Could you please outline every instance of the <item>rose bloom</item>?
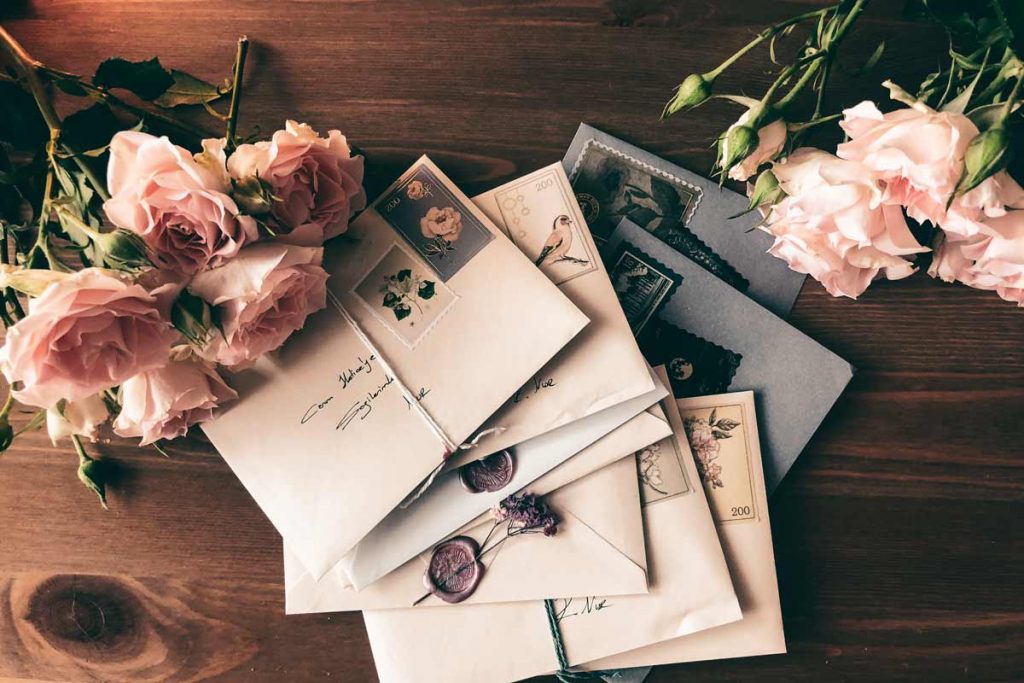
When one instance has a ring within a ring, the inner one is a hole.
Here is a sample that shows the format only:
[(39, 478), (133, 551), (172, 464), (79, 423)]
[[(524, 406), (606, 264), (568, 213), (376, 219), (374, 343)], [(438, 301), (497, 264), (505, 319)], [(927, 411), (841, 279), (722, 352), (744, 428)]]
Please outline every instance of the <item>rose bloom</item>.
[[(752, 153), (729, 169), (728, 175), (732, 180), (745, 181), (755, 174), (760, 166), (774, 158), (784, 147), (787, 135), (787, 130), (785, 120), (777, 119), (758, 129), (758, 145)], [(742, 114), (729, 130), (735, 127), (745, 125), (752, 113), (748, 110)], [(723, 158), (728, 158), (728, 149), (723, 149)], [(729, 131), (725, 131), (727, 139)]]
[(30, 300), (28, 315), (7, 331), (6, 343), (0, 351), (0, 368), (9, 382), (20, 382), (23, 386), (13, 394), (23, 404), (45, 408), (56, 405), (60, 400), (79, 401), (116, 385), (136, 374), (162, 365), (177, 333), (160, 315), (156, 298), (140, 285), (117, 272), (96, 268), (88, 268), (72, 274), (50, 286), (38, 297)]
[(967, 238), (954, 234), (940, 234), (935, 246), (935, 255), (928, 274), (948, 282), (957, 281), (975, 288), (994, 291), (1002, 298), (1024, 308), (1024, 210), (1014, 210), (986, 221), (984, 231)]
[(204, 140), (204, 153), (194, 156), (186, 150), (173, 144), (165, 137), (158, 138), (141, 132), (124, 131), (116, 134), (111, 142), (107, 181), (112, 197), (104, 203), (104, 211), (113, 224), (139, 234), (155, 254), (158, 264), (188, 274), (216, 265), (238, 253), (243, 245), (258, 238), (257, 225), (251, 217), (240, 215), (237, 205), (229, 195), (230, 182), (224, 169), (223, 140)]
[(988, 226), (989, 219), (1004, 217), (1009, 209), (1024, 209), (1024, 189), (1004, 170), (986, 179), (976, 187), (963, 195), (954, 199), (942, 221), (941, 228), (947, 233), (961, 237), (969, 238), (982, 233), (993, 233)]
[(772, 169), (788, 196), (770, 209), (763, 229), (777, 238), (768, 252), (782, 259), (794, 270), (809, 274), (822, 283), (831, 295), (857, 298), (880, 273), (891, 279), (903, 278), (915, 271), (914, 265), (903, 256), (929, 251), (913, 238), (899, 206), (886, 203), (885, 187), (858, 163), (842, 160), (826, 152), (811, 148), (800, 148)]
[(219, 330), (211, 330), (212, 340), (204, 355), (231, 368), (249, 364), (262, 355), (279, 347), (295, 331), (301, 328), (309, 314), (325, 307), (327, 274), (321, 266), (323, 249), (282, 244), (275, 242), (258, 244), (241, 251), (238, 256), (222, 266), (196, 275), (190, 286), (191, 291), (219, 309)]
[(406, 189), (406, 193), (409, 198), (413, 200), (418, 200), (424, 198), (427, 194), (426, 188), (422, 182), (417, 180), (413, 180), (408, 185)]
[(450, 243), (458, 240), (462, 230), (462, 218), (460, 213), (452, 207), (431, 207), (424, 217), (420, 219), (421, 234), (428, 239), (439, 237)]
[(52, 443), (57, 446), (58, 441), (73, 435), (84, 436), (95, 443), (100, 427), (109, 418), (109, 411), (102, 394), (94, 394), (78, 401), (69, 401), (64, 403), (62, 409), (54, 405), (47, 410), (46, 419), (47, 431)]
[(124, 437), (141, 437), (140, 445), (146, 445), (162, 439), (172, 439), (184, 435), (191, 425), (205, 422), (212, 417), (214, 409), (224, 402), (237, 398), (236, 392), (227, 386), (210, 364), (194, 356), (187, 346), (173, 349), (168, 363), (164, 366), (135, 375), (121, 384), (120, 397), (122, 408), (114, 423), (115, 432)]
[(841, 126), (851, 140), (838, 146), (837, 154), (840, 158), (859, 162), (876, 177), (887, 184), (891, 201), (903, 205), (910, 217), (920, 222), (928, 221), (937, 226), (941, 225), (946, 215), (946, 205), (956, 188), (964, 168), (964, 154), (970, 142), (980, 131), (964, 114), (937, 111), (919, 102), (910, 107), (882, 114), (872, 102), (866, 101), (844, 111)]
[(270, 212), (280, 236), (279, 241), (306, 246), (319, 246), (326, 240), (346, 232), (351, 214), (365, 207), (366, 197), (362, 185), (364, 169), (362, 156), (353, 157), (345, 137), (337, 130), (330, 130), (327, 138), (322, 138), (309, 126), (288, 120), (285, 129), (274, 133), (272, 140), (240, 145), (227, 160), (227, 167), (232, 177), (242, 181), (255, 176), (268, 185), (274, 197)]

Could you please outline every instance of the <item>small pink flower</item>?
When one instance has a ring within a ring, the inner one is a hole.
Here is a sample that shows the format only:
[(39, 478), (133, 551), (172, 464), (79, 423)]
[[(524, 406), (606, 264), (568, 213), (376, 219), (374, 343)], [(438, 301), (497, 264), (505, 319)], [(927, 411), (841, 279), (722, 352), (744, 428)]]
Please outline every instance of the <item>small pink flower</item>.
[(159, 264), (189, 275), (235, 255), (243, 245), (258, 238), (256, 223), (251, 217), (240, 215), (238, 207), (229, 195), (230, 185), (224, 166), (223, 140), (204, 140), (204, 153), (194, 157), (186, 150), (170, 143), (168, 139), (134, 131), (124, 131), (116, 134), (111, 142), (107, 181), (112, 196), (104, 205), (104, 211), (113, 224), (139, 234), (154, 253)]
[(940, 233), (935, 245), (935, 255), (928, 274), (948, 282), (957, 281), (975, 288), (994, 291), (1002, 298), (1024, 308), (1024, 210), (1011, 210), (1001, 216), (985, 220), (983, 231), (966, 238), (954, 233)]
[(125, 437), (141, 437), (140, 445), (146, 445), (162, 439), (172, 439), (184, 435), (190, 426), (209, 420), (218, 406), (224, 402), (236, 398), (236, 394), (207, 362), (195, 357), (185, 346), (174, 349), (167, 365), (135, 375), (121, 385), (120, 397), (122, 408), (114, 423), (115, 433)]
[(768, 252), (782, 259), (794, 270), (808, 274), (820, 281), (833, 296), (858, 297), (881, 273), (890, 279), (898, 279), (914, 273), (914, 265), (905, 256), (928, 251), (916, 241), (907, 226), (899, 206), (886, 203), (884, 187), (859, 163), (842, 160), (826, 152), (811, 148), (801, 148), (792, 153), (785, 161), (774, 165), (773, 170), (787, 196), (771, 209), (763, 229), (777, 238)]
[(440, 208), (436, 207), (431, 207), (425, 216), (420, 219), (421, 234), (426, 238), (430, 239), (440, 237), (449, 243), (457, 241), (462, 231), (462, 217), (460, 212), (451, 207)]
[(247, 365), (262, 355), (279, 347), (295, 331), (301, 328), (309, 314), (325, 307), (327, 274), (321, 266), (323, 248), (301, 247), (274, 242), (252, 245), (223, 266), (197, 274), (190, 286), (191, 291), (219, 309), (220, 331), (213, 331), (211, 344), (203, 354), (224, 365), (234, 367)]
[(322, 138), (308, 125), (288, 120), (285, 129), (274, 133), (272, 140), (240, 145), (226, 162), (231, 177), (243, 181), (255, 176), (268, 185), (274, 197), (270, 210), (275, 228), (280, 235), (279, 241), (306, 246), (319, 246), (326, 240), (346, 232), (351, 215), (366, 206), (366, 197), (362, 185), (364, 169), (362, 156), (353, 157), (345, 137), (337, 130), (330, 130), (327, 138)]
[(937, 111), (918, 101), (911, 107), (882, 114), (872, 102), (866, 101), (844, 111), (841, 126), (851, 140), (838, 146), (837, 155), (843, 159), (859, 162), (877, 179), (886, 182), (887, 201), (904, 206), (909, 216), (919, 222), (929, 221), (936, 226), (942, 225), (946, 212), (946, 205), (956, 188), (963, 170), (965, 152), (970, 142), (978, 133), (977, 127), (963, 114)]
[(52, 284), (38, 297), (30, 300), (28, 315), (8, 330), (5, 345), (0, 351), (0, 368), (10, 383), (20, 382), (22, 387), (13, 394), (23, 404), (47, 408), (56, 405), (60, 400), (79, 401), (117, 385), (134, 375), (162, 365), (177, 334), (159, 312), (157, 299), (140, 285), (117, 272), (88, 267)]

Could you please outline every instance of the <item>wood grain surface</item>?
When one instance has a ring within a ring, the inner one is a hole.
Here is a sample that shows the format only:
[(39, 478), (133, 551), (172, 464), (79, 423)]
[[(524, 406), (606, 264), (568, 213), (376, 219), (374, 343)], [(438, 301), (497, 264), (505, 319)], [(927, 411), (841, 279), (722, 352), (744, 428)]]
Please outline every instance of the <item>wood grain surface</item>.
[[(855, 364), (859, 373), (770, 503), (789, 655), (658, 668), (651, 681), (1004, 681), (1024, 678), (1024, 453), (1024, 312), (990, 294), (917, 277), (876, 285), (858, 302), (832, 299), (815, 283), (807, 283), (792, 315), (793, 324)], [(254, 43), (240, 129), (271, 131), (289, 117), (342, 130), (370, 156), (371, 187), (380, 187), (426, 151), (471, 194), (558, 159), (583, 119), (701, 172), (710, 167), (708, 141), (739, 113), (722, 102), (660, 124), (660, 107), (682, 75), (714, 66), (762, 26), (818, 4), (813, 0), (656, 1), (544, 0), (515, 3), (404, 1), (215, 2), (202, 0), (43, 0), (0, 3), (0, 19), (35, 55), (54, 66), (88, 74), (104, 56), (161, 57), (162, 62), (218, 81), (231, 65), (236, 37), (246, 33)], [(95, 448), (119, 468), (109, 513), (75, 479), (76, 456), (35, 432), (0, 458), (0, 678), (72, 681), (313, 680), (374, 681), (375, 671), (359, 614), (284, 617), (280, 538), (220, 458), (201, 439), (176, 444), (169, 459), (115, 441)], [(874, 76), (838, 81), (836, 106), (884, 96), (877, 83), (886, 75), (910, 84), (937, 65), (946, 45), (940, 33), (900, 20), (902, 1), (877, 0), (850, 48), (851, 68), (884, 37), (890, 45)], [(770, 81), (764, 62), (754, 60), (729, 73), (722, 87), (754, 94)]]

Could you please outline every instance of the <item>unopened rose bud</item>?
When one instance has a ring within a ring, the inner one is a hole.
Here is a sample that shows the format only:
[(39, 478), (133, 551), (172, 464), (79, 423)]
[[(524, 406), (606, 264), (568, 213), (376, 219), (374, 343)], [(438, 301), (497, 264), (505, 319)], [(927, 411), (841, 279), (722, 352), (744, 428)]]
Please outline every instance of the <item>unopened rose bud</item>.
[(247, 213), (253, 215), (268, 213), (275, 199), (267, 183), (257, 176), (251, 176), (244, 179), (235, 181), (233, 195), (240, 208)]
[(96, 235), (92, 240), (105, 265), (113, 269), (130, 272), (134, 272), (154, 266), (148, 255), (148, 247), (138, 234), (120, 228), (113, 231)]
[(735, 125), (726, 131), (725, 135), (720, 138), (718, 165), (722, 170), (723, 176), (735, 165), (745, 159), (757, 149), (759, 141), (758, 133), (754, 128), (748, 125)]
[(1008, 165), (1010, 158), (1010, 145), (1009, 134), (1005, 126), (999, 125), (983, 132), (973, 138), (965, 152), (964, 169), (954, 196), (960, 196), (976, 187), (987, 178), (1004, 169)]
[(713, 80), (708, 80), (704, 75), (695, 73), (686, 77), (683, 82), (679, 85), (673, 98), (666, 106), (663, 112), (662, 118), (666, 118), (681, 110), (695, 107), (710, 99), (712, 92)]
[(763, 206), (776, 204), (786, 197), (786, 193), (779, 184), (778, 180), (771, 169), (767, 169), (758, 176), (750, 192), (750, 200), (747, 211)]
[(38, 296), (53, 283), (69, 277), (69, 273), (39, 268), (26, 268), (21, 266), (5, 264), (0, 264), (0, 289), (9, 287), (29, 296)]
[(7, 413), (0, 414), (0, 453), (2, 453), (8, 449), (14, 440), (14, 431), (12, 426), (9, 421)]
[(107, 504), (105, 491), (107, 468), (104, 462), (92, 458), (82, 452), (80, 455), (80, 460), (77, 474), (79, 479), (87, 488), (95, 493), (99, 498), (104, 509), (107, 509)]
[(178, 296), (171, 309), (171, 320), (174, 327), (193, 345), (200, 348), (204, 347), (210, 336), (210, 331), (214, 324), (212, 309), (204, 300), (191, 294), (187, 290), (183, 290)]

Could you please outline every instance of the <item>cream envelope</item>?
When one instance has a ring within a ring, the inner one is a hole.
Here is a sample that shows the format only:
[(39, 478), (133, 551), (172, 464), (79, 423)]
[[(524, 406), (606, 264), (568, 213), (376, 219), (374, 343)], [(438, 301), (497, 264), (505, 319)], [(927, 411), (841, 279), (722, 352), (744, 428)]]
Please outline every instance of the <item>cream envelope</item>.
[[(692, 635), (663, 642), (589, 663), (583, 668), (608, 669), (784, 653), (786, 648), (776, 574), (770, 523), (768, 514), (752, 392), (741, 392), (704, 397), (677, 399), (680, 410), (685, 420), (701, 420), (695, 431), (707, 431), (711, 411), (715, 410), (715, 422), (727, 420), (740, 423), (731, 429), (732, 437), (726, 440), (703, 441), (699, 443), (717, 443), (721, 448), (709, 447), (703, 455), (705, 471), (717, 472), (721, 486), (716, 486), (711, 477), (704, 479), (716, 517), (723, 546), (744, 614), (741, 621)], [(738, 481), (746, 484), (746, 475), (741, 471), (748, 463), (750, 467), (750, 487), (733, 485)]]
[[(458, 470), (439, 475), (428, 490), (408, 506), (395, 509), (341, 560), (339, 567), (342, 583), (361, 590), (433, 546), (509, 495), (524, 488), (569, 458), (578, 462), (570, 468), (578, 477), (621, 458), (628, 450), (611, 451), (601, 447), (586, 458), (577, 460), (577, 456), (589, 446), (661, 400), (667, 392), (659, 381), (654, 390), (562, 427), (520, 443), (510, 451), (515, 465), (508, 483), (497, 490), (471, 493), (463, 486)], [(663, 421), (655, 426), (658, 433), (669, 430)]]
[[(675, 435), (638, 454), (636, 460), (641, 479), (650, 586), (648, 595), (608, 596), (555, 600), (552, 605), (569, 664), (573, 666), (653, 642), (722, 626), (741, 619), (740, 608), (698, 475), (686, 444), (683, 427), (673, 402), (663, 403)], [(509, 681), (551, 672), (559, 668), (545, 602), (469, 606), (455, 609), (367, 611), (363, 614), (381, 681)], [(514, 634), (514, 646), (493, 635)], [(463, 652), (464, 656), (437, 657), (437, 652)], [(660, 476), (654, 476), (652, 465), (658, 466)]]
[[(483, 430), (493, 430), (473, 448), (448, 461), (449, 468), (503, 449), (649, 391), (653, 388), (648, 369), (561, 164), (555, 163), (472, 199), (488, 216), (590, 320), (590, 324), (514, 395), (484, 425)], [(600, 359), (600, 370), (595, 372), (595, 359)]]
[(204, 427), (211, 440), (309, 572), (319, 578), (454, 452), (494, 411), (588, 323), (586, 317), (424, 156), (353, 222), (345, 236), (330, 244), (324, 263), (330, 274), (328, 307), (307, 320), (306, 327), (275, 354), (231, 379), (241, 398)]
[[(508, 540), (496, 550), (483, 556), (484, 577), (474, 593), (461, 605), (543, 599), (547, 595), (590, 594), (595, 591), (610, 595), (647, 592), (646, 559), (635, 462), (627, 457), (547, 495), (547, 500), (559, 519), (557, 535), (549, 538), (539, 534), (528, 534)], [(298, 613), (368, 609), (407, 608), (425, 594), (423, 576), (431, 555), (426, 552), (358, 593), (332, 580), (330, 573), (317, 583), (285, 552), (286, 613)], [(481, 547), (495, 524), (490, 516), (477, 520), (455, 534), (473, 537)], [(447, 605), (433, 595), (416, 608)], [(528, 490), (536, 493), (541, 490), (531, 486)]]

